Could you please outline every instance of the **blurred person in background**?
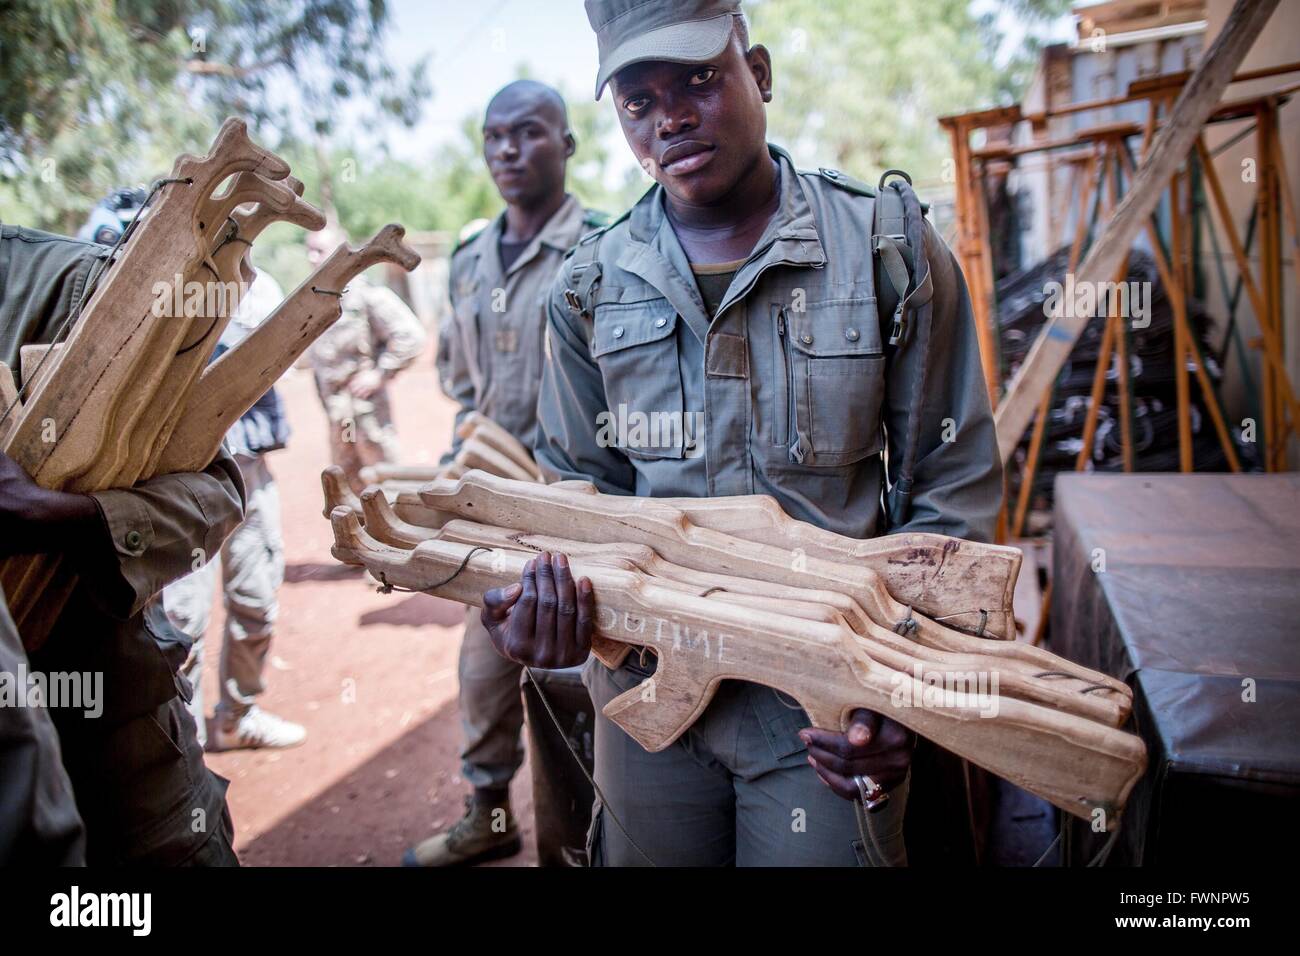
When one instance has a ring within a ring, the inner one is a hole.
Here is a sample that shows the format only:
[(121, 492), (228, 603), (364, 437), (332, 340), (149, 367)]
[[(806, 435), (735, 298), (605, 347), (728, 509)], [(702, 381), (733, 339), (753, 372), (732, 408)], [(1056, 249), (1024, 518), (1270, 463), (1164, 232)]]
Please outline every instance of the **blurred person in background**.
[[(270, 452), (284, 448), (290, 432), (277, 390), (273, 387), (227, 432), (226, 445), (238, 464), (247, 489), (246, 518), (224, 543), (219, 557), (166, 588), (162, 597), (168, 620), (194, 643), (182, 671), (194, 688), (188, 705), (198, 728), (199, 739), (209, 751), (292, 747), (305, 740), (305, 728), (261, 708), (256, 700), (265, 690), (264, 675), (278, 609), (278, 591), (285, 577), (279, 489), (265, 459)], [(238, 344), (273, 312), (285, 297), (279, 285), (266, 271), (259, 271), (239, 303), (215, 350), (214, 359)], [(204, 639), (211, 613), (219, 568), (225, 615), (220, 657), (218, 695), (211, 732), (207, 733), (202, 688)]]
[[(317, 389), (329, 421), (331, 461), (342, 468), (355, 491), (362, 491), (361, 468), (383, 462), (396, 462), (399, 458), (396, 429), (393, 423), (387, 385), (396, 374), (412, 364), (425, 346), (427, 335), (417, 316), (391, 289), (371, 283), (364, 275), (357, 275), (342, 292), (342, 316), (313, 343), (307, 354), (307, 363), (314, 372)], [(307, 236), (307, 259), (314, 270), (346, 238), (338, 228), (331, 226)]]
[(113, 191), (93, 208), (87, 222), (78, 230), (77, 239), (112, 246), (143, 206), (147, 198), (147, 191), (141, 187), (124, 187)]
[[(606, 219), (584, 208), (565, 188), (567, 162), (577, 149), (563, 98), (552, 88), (526, 79), (506, 85), (488, 104), (483, 126), (483, 157), (506, 207), (499, 217), (463, 239), (451, 256), (450, 283), (451, 316), (440, 331), (437, 361), (443, 391), (459, 403), (456, 426), (472, 411), (486, 415), (531, 449), (536, 431), (536, 404), (544, 359), (545, 301), (566, 252), (586, 233)], [(510, 811), (509, 786), (523, 759), (521, 736), (524, 718), (520, 687), (521, 666), (496, 654), (476, 608), (469, 609), (459, 657), (460, 707), (463, 734), (462, 773), (473, 788), (464, 817), (447, 830), (433, 836), (408, 851), (403, 862), (416, 867), (465, 864), (513, 855), (522, 848), (517, 825)], [(462, 441), (453, 431), (453, 442), (441, 461), (451, 462)]]

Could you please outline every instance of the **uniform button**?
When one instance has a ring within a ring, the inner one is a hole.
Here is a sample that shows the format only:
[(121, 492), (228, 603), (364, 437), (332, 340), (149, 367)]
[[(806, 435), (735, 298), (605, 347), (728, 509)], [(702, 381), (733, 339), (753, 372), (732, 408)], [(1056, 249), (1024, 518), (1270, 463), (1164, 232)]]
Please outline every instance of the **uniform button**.
[(143, 538), (139, 531), (131, 530), (125, 536), (125, 544), (127, 548), (133, 551), (138, 550), (143, 546)]
[(621, 338), (625, 334), (625, 330), (623, 326), (618, 326), (613, 329), (612, 334), (614, 338)]
[(655, 321), (655, 327), (660, 328), (664, 327), (667, 323), (667, 319), (661, 317)]
[(855, 343), (859, 338), (859, 331), (853, 328), (850, 328), (845, 331), (845, 335), (848, 340)]
[(806, 345), (811, 345), (813, 341), (813, 337), (809, 334), (805, 334), (801, 336), (801, 342)]

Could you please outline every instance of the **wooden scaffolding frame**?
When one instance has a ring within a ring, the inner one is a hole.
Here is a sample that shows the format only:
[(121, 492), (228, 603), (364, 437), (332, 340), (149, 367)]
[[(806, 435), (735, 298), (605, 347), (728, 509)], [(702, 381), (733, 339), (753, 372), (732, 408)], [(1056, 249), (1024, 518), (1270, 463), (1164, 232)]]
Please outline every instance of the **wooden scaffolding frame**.
[[(1300, 86), (1294, 83), (1261, 95), (1219, 104), (1210, 113), (1186, 158), (1162, 187), (1169, 225), (1165, 236), (1153, 214), (1140, 229), (1150, 248), (1173, 312), (1180, 471), (1193, 470), (1191, 379), (1193, 375), (1231, 471), (1242, 470), (1238, 448), (1190, 325), (1187, 304), (1192, 292), (1191, 249), (1198, 214), (1209, 212), (1195, 202), (1189, 174), (1195, 166), (1209, 190), (1205, 206), (1213, 209), (1219, 231), (1225, 238), (1261, 334), (1246, 343), (1261, 352), (1260, 422), (1261, 462), (1268, 472), (1286, 469), (1286, 441), (1300, 429), (1300, 404), (1285, 365), (1282, 276), (1284, 238), (1300, 256), (1300, 230), (1278, 131), (1277, 112)], [(1076, 270), (1092, 230), (1086, 211), (1093, 208), (1092, 221), (1114, 214), (1124, 187), (1138, 172), (1129, 141), (1141, 137), (1141, 158), (1145, 158), (1191, 74), (1184, 72), (1135, 80), (1124, 95), (1026, 113), (1019, 104), (942, 117), (940, 122), (950, 138), (955, 166), (956, 250), (969, 286), (986, 384), (994, 408), (1004, 399), (985, 180), (993, 164), (1016, 164), (1024, 155), (1063, 152), (1056, 161), (1069, 167), (1071, 186), (1060, 206), (1059, 227), (1064, 233), (1065, 205), (1075, 201), (1075, 231), (1070, 245), (1069, 272)], [(1252, 267), (1248, 243), (1243, 243), (1204, 137), (1204, 126), (1244, 122), (1253, 124), (1230, 143), (1253, 131), (1257, 164), (1254, 218), (1259, 224), (1258, 268)], [(1098, 412), (1112, 358), (1117, 358), (1123, 470), (1133, 470), (1133, 440), (1129, 390), (1127, 322), (1112, 314), (1107, 319), (1076, 467), (1083, 471), (1091, 454)], [(1054, 382), (1037, 396), (1024, 477), (1016, 500), (1000, 522), (1000, 540), (1019, 538), (1024, 532), (1033, 477), (1041, 454)], [(1137, 102), (1147, 103), (1146, 124), (1117, 123), (1081, 130), (1068, 139), (1052, 140), (1045, 136), (1049, 119)], [(971, 144), (976, 132), (1028, 122), (1034, 134), (1030, 143), (979, 148)], [(1233, 83), (1300, 72), (1300, 62), (1235, 73)], [(1114, 281), (1123, 281), (1128, 263), (1126, 253)]]

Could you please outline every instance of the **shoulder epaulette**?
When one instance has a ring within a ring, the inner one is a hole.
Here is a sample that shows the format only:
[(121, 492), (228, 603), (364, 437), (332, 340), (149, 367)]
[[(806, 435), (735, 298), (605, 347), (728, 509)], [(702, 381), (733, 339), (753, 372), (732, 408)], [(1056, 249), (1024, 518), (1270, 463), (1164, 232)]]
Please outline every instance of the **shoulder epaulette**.
[(453, 256), (470, 244), (482, 234), (484, 230), (490, 226), (492, 221), (490, 220), (486, 224), (458, 241), (452, 249), (451, 254)]
[[(566, 254), (565, 259), (572, 258), (578, 249), (588, 246), (604, 233), (629, 217), (633, 209), (629, 209), (611, 220), (607, 215), (599, 213), (593, 214), (603, 216), (605, 221), (598, 223), (596, 227), (584, 233)], [(584, 217), (584, 225), (592, 225), (587, 220), (587, 215), (594, 215), (589, 211)]]
[[(878, 188), (835, 169), (822, 167), (818, 169), (818, 174), (827, 181), (853, 194), (876, 198), (879, 193)], [(925, 202), (919, 202), (923, 214), (928, 213), (930, 206)], [(897, 171), (891, 170), (886, 176)]]
[(847, 191), (857, 194), (874, 198), (877, 194), (876, 189), (868, 184), (836, 169), (823, 167), (818, 169), (818, 174), (827, 181)]

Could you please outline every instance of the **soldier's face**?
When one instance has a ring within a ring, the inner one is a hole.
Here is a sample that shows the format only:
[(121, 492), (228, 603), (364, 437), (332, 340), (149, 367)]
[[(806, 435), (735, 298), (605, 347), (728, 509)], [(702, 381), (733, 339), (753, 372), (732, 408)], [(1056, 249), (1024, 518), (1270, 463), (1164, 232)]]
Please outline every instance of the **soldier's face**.
[(745, 51), (736, 37), (712, 63), (687, 65), (658, 61), (633, 64), (616, 73), (610, 84), (623, 133), (642, 168), (680, 202), (705, 206), (723, 199), (755, 165), (766, 157), (766, 117), (763, 103), (770, 98), (771, 82), (770, 57), (761, 45)]
[(526, 92), (507, 90), (497, 96), (489, 107), (483, 126), (484, 158), (497, 189), (507, 204), (527, 208), (543, 205), (563, 191), (567, 158), (574, 152), (574, 141), (567, 131), (564, 117), (554, 103), (541, 96)]

